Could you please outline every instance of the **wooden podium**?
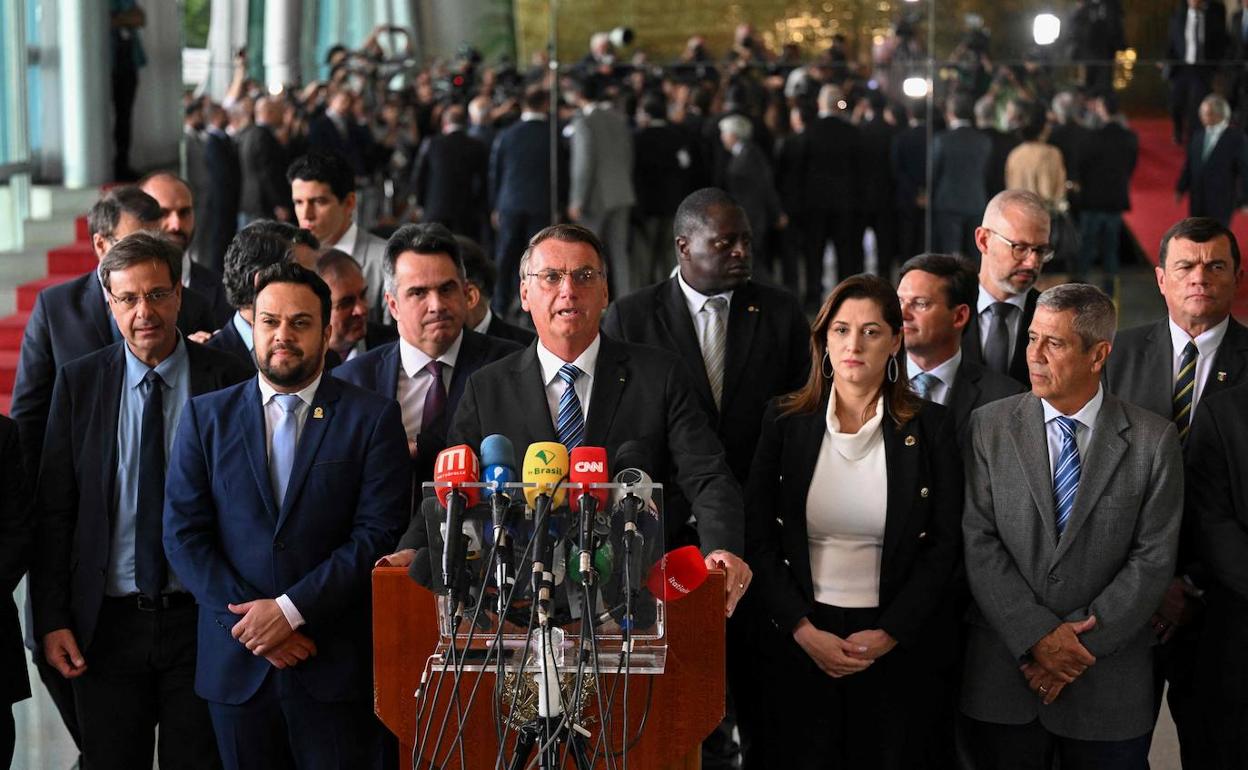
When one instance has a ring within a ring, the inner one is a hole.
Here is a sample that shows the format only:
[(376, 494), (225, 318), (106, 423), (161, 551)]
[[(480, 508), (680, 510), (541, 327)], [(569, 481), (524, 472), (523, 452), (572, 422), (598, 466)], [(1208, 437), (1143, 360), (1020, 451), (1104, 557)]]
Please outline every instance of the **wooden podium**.
[[(663, 675), (632, 675), (629, 686), (628, 713), (630, 733), (635, 733), (649, 702), (649, 715), (640, 736), (628, 749), (629, 766), (638, 770), (700, 768), (700, 743), (723, 719), (725, 699), (725, 649), (724, 574), (713, 569), (703, 585), (684, 599), (667, 605), (667, 659)], [(400, 768), (409, 770), (415, 737), (417, 702), (414, 696), (428, 657), (434, 653), (438, 638), (434, 594), (413, 582), (404, 568), (378, 568), (373, 571), (374, 709), (379, 718), (400, 740)], [(480, 675), (481, 681), (471, 710), (465, 716), (465, 770), (494, 767), (498, 752), (497, 733), (490, 701), (496, 674), (464, 673), (459, 688), (463, 704)], [(457, 750), (447, 758), (448, 744), (443, 742), (436, 765), (461, 769)], [(613, 721), (618, 727), (621, 723), (622, 696), (617, 693)], [(615, 676), (603, 674), (600, 685), (606, 698)], [(611, 742), (611, 749), (618, 752), (622, 739), (617, 734)], [(452, 680), (449, 672), (442, 689), (449, 694)], [(455, 716), (450, 717), (450, 734), (454, 733)], [(511, 758), (509, 745), (504, 755), (504, 764)], [(596, 767), (605, 767), (605, 759), (600, 755)], [(431, 757), (422, 757), (426, 767)]]

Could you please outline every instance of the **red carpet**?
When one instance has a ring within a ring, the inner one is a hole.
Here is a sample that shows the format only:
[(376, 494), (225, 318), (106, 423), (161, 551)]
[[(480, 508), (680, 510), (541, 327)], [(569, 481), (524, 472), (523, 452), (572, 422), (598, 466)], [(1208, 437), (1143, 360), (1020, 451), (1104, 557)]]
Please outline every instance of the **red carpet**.
[[(1165, 117), (1131, 119), (1130, 126), (1139, 135), (1139, 157), (1131, 186), (1131, 199), (1133, 210), (1124, 215), (1124, 220), (1152, 263), (1157, 264), (1161, 237), (1169, 227), (1188, 214), (1188, 203), (1186, 198), (1180, 203), (1175, 203), (1174, 190), (1184, 162), (1184, 149), (1173, 144), (1170, 120)], [(1242, 251), (1248, 247), (1248, 217), (1238, 213), (1232, 220), (1232, 227)], [(1248, 281), (1241, 283), (1233, 314), (1242, 319), (1248, 317)]]

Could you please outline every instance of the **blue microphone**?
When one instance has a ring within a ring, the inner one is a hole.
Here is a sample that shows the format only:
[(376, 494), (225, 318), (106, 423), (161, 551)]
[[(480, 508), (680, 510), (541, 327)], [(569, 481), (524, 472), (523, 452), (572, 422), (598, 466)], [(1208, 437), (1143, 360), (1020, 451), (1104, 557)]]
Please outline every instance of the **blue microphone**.
[(500, 434), (491, 434), (483, 439), (480, 449), (482, 466), (482, 481), (491, 485), (484, 490), (485, 497), (490, 501), (494, 538), (497, 556), (496, 580), (499, 600), (499, 613), (505, 612), (506, 607), (502, 606), (508, 586), (514, 584), (513, 553), (507, 529), (511, 501), (503, 485), (517, 480), (514, 445), (507, 437)]

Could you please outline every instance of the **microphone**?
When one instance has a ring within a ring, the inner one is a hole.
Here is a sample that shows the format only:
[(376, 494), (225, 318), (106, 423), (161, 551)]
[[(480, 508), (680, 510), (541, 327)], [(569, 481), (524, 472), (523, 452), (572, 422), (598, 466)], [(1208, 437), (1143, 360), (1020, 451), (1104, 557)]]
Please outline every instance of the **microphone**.
[(646, 585), (652, 595), (667, 602), (678, 601), (694, 591), (704, 583), (708, 575), (708, 570), (700, 551), (696, 546), (690, 545), (669, 552), (653, 565), (647, 578)]
[(450, 589), (453, 603), (457, 604), (463, 589), (464, 555), (464, 540), (463, 525), (465, 508), (479, 503), (479, 490), (475, 488), (463, 488), (458, 485), (477, 481), (480, 473), (477, 456), (468, 445), (462, 444), (444, 450), (438, 454), (434, 471), (434, 482), (449, 482), (450, 486), (435, 486), (438, 501), (445, 507), (445, 531), (442, 567), (444, 584)]
[(538, 442), (530, 445), (526, 451), (522, 473), (523, 482), (535, 484), (524, 489), (525, 499), (534, 511), (534, 523), (532, 577), (532, 592), (537, 597), (539, 622), (544, 626), (549, 622), (550, 599), (554, 584), (553, 565), (553, 545), (549, 533), (553, 508), (563, 504), (566, 497), (566, 490), (558, 488), (559, 483), (568, 475), (569, 457), (566, 447), (556, 442)]
[(496, 545), (497, 561), (496, 583), (499, 591), (500, 602), (505, 600), (505, 587), (514, 584), (514, 558), (509, 535), (506, 527), (511, 500), (503, 488), (504, 484), (516, 481), (515, 458), (514, 446), (508, 438), (500, 434), (491, 434), (481, 442), (481, 459), (484, 466), (483, 480), (493, 486), (487, 489), (485, 494), (490, 502), (494, 541)]
[(595, 529), (606, 529), (606, 524), (598, 522), (600, 511), (606, 508), (607, 494), (605, 489), (593, 489), (590, 485), (608, 482), (605, 448), (599, 447), (581, 447), (573, 448), (570, 459), (571, 467), (568, 483), (580, 486), (572, 490), (573, 502), (577, 508), (579, 529), (579, 562), (575, 570), (577, 579), (587, 585), (594, 582), (594, 551)]

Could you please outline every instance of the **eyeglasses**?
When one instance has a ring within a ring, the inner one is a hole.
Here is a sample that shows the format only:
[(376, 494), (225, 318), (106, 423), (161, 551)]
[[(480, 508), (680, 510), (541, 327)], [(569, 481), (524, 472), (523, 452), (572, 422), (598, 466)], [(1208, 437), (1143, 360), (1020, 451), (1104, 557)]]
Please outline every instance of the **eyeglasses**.
[(171, 288), (164, 288), (141, 294), (127, 294), (119, 296), (109, 292), (110, 302), (123, 305), (128, 309), (135, 309), (141, 300), (145, 300), (150, 305), (159, 305), (170, 299), (175, 294), (175, 290)]
[(908, 308), (915, 312), (924, 313), (934, 307), (936, 303), (928, 298), (918, 298), (908, 299), (902, 298), (898, 301), (903, 312)]
[(1033, 245), (1012, 241), (994, 230), (986, 228), (993, 235), (1010, 246), (1014, 259), (1019, 262), (1025, 260), (1029, 254), (1034, 254), (1042, 263), (1046, 263), (1053, 259), (1055, 251), (1051, 244)]
[(544, 288), (555, 289), (561, 285), (566, 277), (571, 277), (574, 286), (583, 288), (596, 285), (602, 274), (601, 270), (593, 268), (581, 268), (574, 270), (567, 270), (547, 269), (532, 273), (525, 273), (526, 277), (537, 278), (539, 282)]

